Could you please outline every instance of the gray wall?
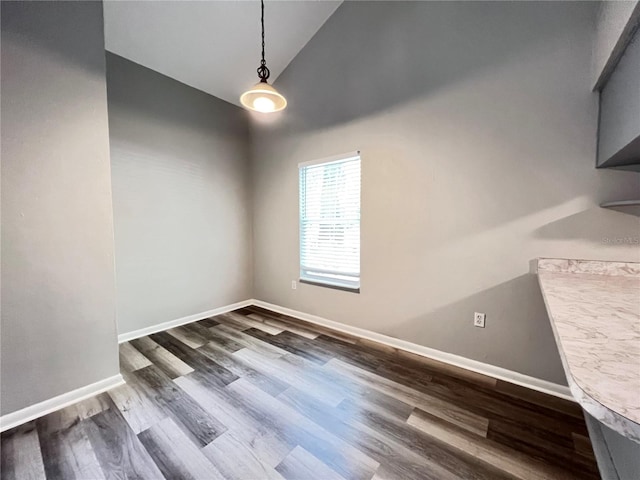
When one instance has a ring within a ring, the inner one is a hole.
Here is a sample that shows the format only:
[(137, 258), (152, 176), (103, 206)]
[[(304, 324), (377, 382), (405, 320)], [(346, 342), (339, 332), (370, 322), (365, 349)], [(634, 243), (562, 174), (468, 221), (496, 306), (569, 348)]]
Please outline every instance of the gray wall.
[(249, 141), (247, 115), (239, 108), (115, 55), (107, 53), (107, 75), (115, 234), (118, 331), (123, 334), (251, 298), (252, 285), (251, 224), (249, 178)]
[(102, 12), (101, 2), (1, 2), (1, 67), (2, 245), (1, 258), (2, 309), (1, 332), (1, 413), (6, 414), (119, 373), (116, 336), (113, 233)]
[[(597, 207), (600, 201), (631, 197), (640, 186), (637, 173), (595, 170), (597, 98), (591, 91), (590, 59), (596, 4), (564, 2), (344, 2), (275, 83), (290, 103), (280, 117), (257, 122), (253, 155), (255, 298), (353, 325), (556, 382), (564, 382), (564, 375), (535, 276), (529, 274), (529, 260), (541, 256), (640, 261), (638, 217)], [(356, 294), (303, 284), (293, 291), (290, 286), (298, 274), (298, 246), (297, 163), (357, 149), (362, 150), (362, 294)], [(472, 327), (473, 311), (487, 313), (486, 329)]]

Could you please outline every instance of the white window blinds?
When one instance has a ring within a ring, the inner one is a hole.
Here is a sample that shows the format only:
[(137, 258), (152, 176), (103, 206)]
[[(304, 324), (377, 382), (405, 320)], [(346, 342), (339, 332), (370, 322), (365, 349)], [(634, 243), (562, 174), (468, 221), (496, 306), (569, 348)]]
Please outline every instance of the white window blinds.
[(360, 288), (360, 205), (361, 165), (359, 151), (323, 161), (299, 164), (300, 195), (300, 278), (310, 282), (356, 290)]

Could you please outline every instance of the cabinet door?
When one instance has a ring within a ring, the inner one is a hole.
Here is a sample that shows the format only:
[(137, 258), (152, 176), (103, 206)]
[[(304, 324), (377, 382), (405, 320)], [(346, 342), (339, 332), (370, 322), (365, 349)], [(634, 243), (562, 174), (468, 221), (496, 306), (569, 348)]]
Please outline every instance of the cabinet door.
[(585, 417), (594, 452), (597, 460), (601, 476), (603, 480), (638, 480), (640, 473), (640, 445), (612, 430), (598, 421), (589, 414), (585, 413)]

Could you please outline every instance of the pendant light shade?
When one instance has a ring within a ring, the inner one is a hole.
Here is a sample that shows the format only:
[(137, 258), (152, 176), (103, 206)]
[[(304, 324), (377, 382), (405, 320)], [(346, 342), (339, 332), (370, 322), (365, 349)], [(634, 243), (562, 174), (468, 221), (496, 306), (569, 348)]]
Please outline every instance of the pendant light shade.
[(286, 107), (287, 103), (286, 99), (273, 87), (266, 82), (260, 81), (247, 91), (241, 95), (240, 100), (243, 106), (248, 109), (264, 113), (276, 112), (282, 110)]
[(261, 0), (261, 16), (262, 38), (262, 56), (260, 64), (257, 70), (260, 81), (247, 91), (241, 95), (240, 100), (242, 105), (247, 109), (264, 113), (276, 112), (284, 109), (287, 105), (286, 99), (273, 87), (266, 82), (270, 76), (270, 72), (266, 65), (265, 54), (264, 6), (264, 0)]

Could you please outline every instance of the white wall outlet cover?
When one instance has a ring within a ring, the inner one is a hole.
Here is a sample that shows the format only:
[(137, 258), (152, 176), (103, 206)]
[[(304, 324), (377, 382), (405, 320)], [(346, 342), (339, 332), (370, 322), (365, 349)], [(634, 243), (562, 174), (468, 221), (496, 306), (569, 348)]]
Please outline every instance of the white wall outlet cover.
[(296, 288), (297, 290), (297, 283), (294, 279), (291, 283), (291, 288), (295, 290)]
[(474, 326), (482, 328), (485, 328), (485, 324), (486, 314), (477, 312), (474, 312)]

